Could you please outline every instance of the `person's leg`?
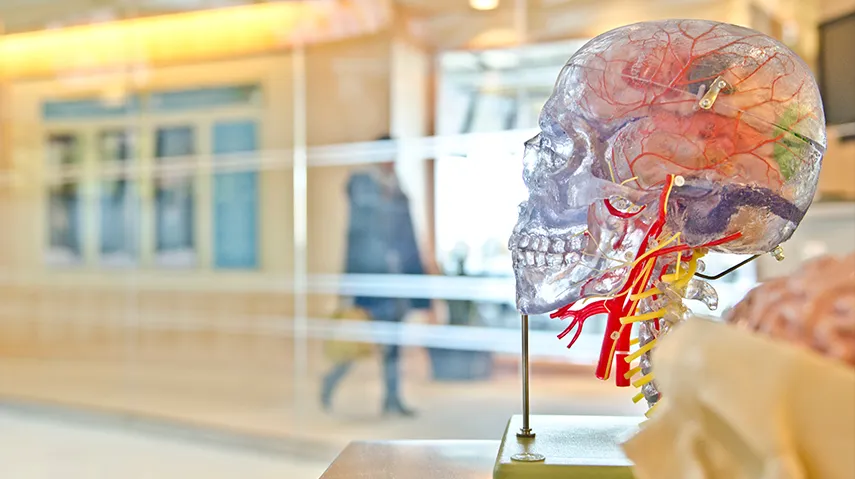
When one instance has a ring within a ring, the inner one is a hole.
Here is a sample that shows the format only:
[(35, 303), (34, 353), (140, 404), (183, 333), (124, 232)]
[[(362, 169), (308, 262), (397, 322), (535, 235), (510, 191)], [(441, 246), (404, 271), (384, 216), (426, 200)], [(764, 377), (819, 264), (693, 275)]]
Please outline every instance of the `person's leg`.
[(384, 347), (382, 359), (382, 363), (384, 378), (385, 395), (384, 404), (384, 411), (394, 411), (401, 408), (400, 392), (399, 369), (400, 347), (396, 344), (391, 344)]
[(404, 407), (400, 397), (400, 349), (397, 334), (406, 311), (405, 307), (406, 303), (399, 299), (389, 299), (376, 304), (372, 311), (372, 319), (390, 328), (393, 332), (390, 344), (386, 345), (382, 348), (382, 379), (384, 383), (384, 395), (383, 410), (384, 414), (390, 414), (413, 415), (412, 411)]
[(325, 410), (329, 410), (332, 405), (332, 398), (335, 389), (340, 382), (350, 369), (352, 365), (352, 361), (345, 361), (336, 364), (325, 376), (322, 383), (321, 402)]
[[(384, 348), (382, 357), (385, 391), (385, 397), (383, 407), (383, 412), (387, 414), (399, 414), (407, 416), (411, 416), (415, 413), (403, 405), (400, 394), (400, 353), (401, 349), (398, 344), (389, 344)], [(400, 324), (400, 320), (394, 322), (396, 326)]]

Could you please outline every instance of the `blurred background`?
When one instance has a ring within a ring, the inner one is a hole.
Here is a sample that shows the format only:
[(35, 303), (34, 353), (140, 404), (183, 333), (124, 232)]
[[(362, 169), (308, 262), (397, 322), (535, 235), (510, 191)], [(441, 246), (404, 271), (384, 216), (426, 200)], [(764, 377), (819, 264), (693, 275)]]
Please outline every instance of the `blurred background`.
[[(667, 18), (704, 18), (749, 26), (782, 40), (809, 63), (822, 85), (830, 134), (817, 200), (793, 239), (785, 245), (786, 262), (763, 257), (716, 282), (721, 308), (701, 313), (718, 315), (759, 281), (789, 272), (810, 256), (855, 250), (855, 140), (855, 0), (329, 0), (325, 1), (175, 0), (1, 0), (0, 5), (0, 357), (0, 461), (7, 478), (102, 477), (318, 477), (345, 444), (354, 439), (499, 439), (509, 416), (519, 411), (519, 333), (507, 240), (525, 191), (521, 178), (521, 145), (535, 133), (537, 116), (564, 62), (588, 39), (624, 23)], [(566, 326), (545, 316), (532, 318), (533, 410), (549, 414), (640, 414), (629, 393), (592, 377), (602, 326), (592, 319), (572, 350), (554, 336)], [(742, 258), (709, 256), (707, 272), (722, 271)]]

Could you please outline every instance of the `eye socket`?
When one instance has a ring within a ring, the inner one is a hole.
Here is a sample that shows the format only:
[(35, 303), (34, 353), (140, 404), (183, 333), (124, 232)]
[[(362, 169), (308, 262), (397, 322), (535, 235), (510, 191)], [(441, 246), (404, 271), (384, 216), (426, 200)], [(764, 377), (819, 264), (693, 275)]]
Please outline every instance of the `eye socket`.
[(542, 133), (526, 142), (527, 149), (533, 149), (537, 155), (536, 163), (538, 168), (545, 168), (549, 171), (555, 171), (561, 169), (567, 162), (566, 158), (555, 151), (555, 142), (550, 137)]

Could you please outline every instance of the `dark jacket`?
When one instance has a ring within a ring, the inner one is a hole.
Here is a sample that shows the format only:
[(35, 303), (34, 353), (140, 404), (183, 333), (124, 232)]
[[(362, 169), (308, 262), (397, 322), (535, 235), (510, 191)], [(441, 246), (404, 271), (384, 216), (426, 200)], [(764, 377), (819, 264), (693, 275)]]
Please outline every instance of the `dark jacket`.
[[(371, 172), (359, 172), (352, 175), (347, 186), (349, 205), (349, 224), (347, 236), (346, 274), (425, 274), (415, 236), (408, 199), (398, 185), (384, 186)], [(430, 300), (424, 299), (369, 297), (358, 297), (354, 299), (355, 305), (366, 309), (374, 319), (393, 321), (400, 320), (409, 309), (426, 309), (430, 307)]]

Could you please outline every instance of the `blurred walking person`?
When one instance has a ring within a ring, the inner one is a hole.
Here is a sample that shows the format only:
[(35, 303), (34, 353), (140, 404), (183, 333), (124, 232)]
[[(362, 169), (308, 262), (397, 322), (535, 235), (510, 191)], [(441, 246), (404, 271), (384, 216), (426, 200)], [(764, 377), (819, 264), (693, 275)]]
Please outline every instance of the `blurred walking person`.
[[(345, 274), (426, 274), (415, 235), (407, 196), (402, 189), (392, 160), (373, 164), (367, 170), (355, 172), (348, 181), (347, 190), (349, 205), (349, 220)], [(415, 413), (403, 404), (400, 389), (400, 346), (394, 341), (382, 347), (382, 366), (384, 386), (383, 414), (411, 416)], [(431, 309), (431, 302), (427, 299), (376, 297), (355, 297), (352, 305), (365, 311), (372, 320), (394, 323), (400, 323), (412, 309)], [(345, 359), (337, 362), (323, 380), (321, 399), (325, 409), (330, 410), (335, 389), (355, 362), (351, 359)], [(382, 136), (378, 141), (392, 140), (389, 136)]]

